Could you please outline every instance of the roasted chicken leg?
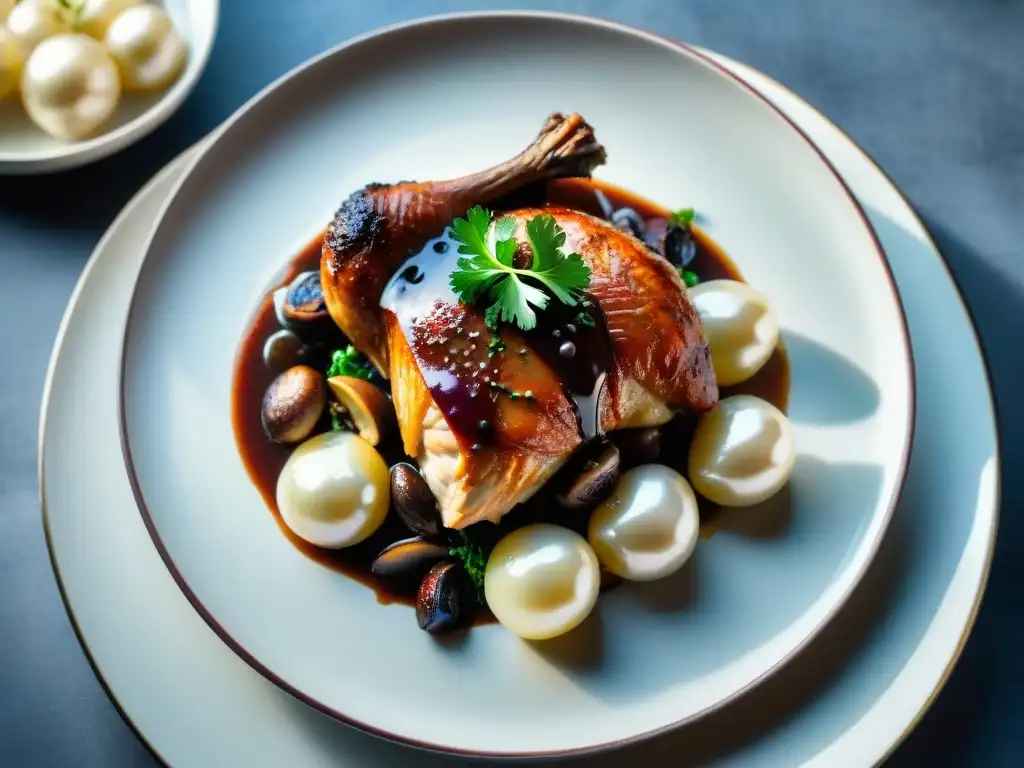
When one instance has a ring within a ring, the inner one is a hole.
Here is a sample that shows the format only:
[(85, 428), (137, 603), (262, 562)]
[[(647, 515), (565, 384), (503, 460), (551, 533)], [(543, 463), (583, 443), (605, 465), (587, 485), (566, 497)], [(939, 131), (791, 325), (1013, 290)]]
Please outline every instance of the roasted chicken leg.
[(569, 175), (586, 175), (604, 159), (604, 151), (580, 116), (551, 116), (533, 145), (508, 163), (464, 179), (449, 182), (368, 187), (352, 196), (341, 208), (322, 246), (321, 279), (330, 314), (341, 329), (389, 378), (405, 451), (417, 460), (449, 527), (460, 528), (480, 520), (495, 521), (546, 483), (581, 443), (611, 429), (661, 425), (679, 408), (701, 413), (717, 403), (718, 391), (701, 325), (675, 268), (635, 238), (603, 221), (568, 209), (521, 209), (510, 212), (518, 224), (516, 239), (525, 247), (525, 223), (540, 214), (551, 215), (566, 234), (566, 247), (580, 254), (592, 271), (585, 304), (570, 308), (555, 301), (539, 315), (539, 326), (528, 333), (504, 323), (496, 334), (487, 328), (481, 308), (460, 303), (447, 282), (459, 255), (447, 225), (474, 204), (489, 202), (533, 181)]
[(596, 140), (592, 130), (580, 116), (553, 114), (548, 118), (535, 140), (522, 152), (506, 162), (480, 172), (452, 180), (431, 182), (405, 182), (392, 185), (371, 184), (352, 194), (340, 207), (326, 233), (321, 256), (321, 278), (324, 297), (332, 318), (353, 344), (387, 376), (388, 349), (385, 342), (382, 316), (378, 305), (384, 286), (402, 262), (474, 205), (488, 203), (533, 183), (556, 178), (585, 177), (605, 160), (605, 150)]

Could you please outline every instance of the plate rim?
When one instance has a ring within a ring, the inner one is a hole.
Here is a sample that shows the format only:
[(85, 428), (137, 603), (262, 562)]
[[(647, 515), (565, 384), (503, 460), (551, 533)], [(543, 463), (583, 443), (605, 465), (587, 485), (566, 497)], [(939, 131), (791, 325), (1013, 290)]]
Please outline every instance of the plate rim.
[[(38, 488), (45, 541), (61, 599), (83, 653), (98, 681), (126, 725), (157, 760), (164, 765), (170, 764), (135, 724), (108, 684), (81, 629), (67, 593), (53, 542), (45, 497), (44, 467), (45, 433), (54, 372), (63, 347), (64, 336), (80, 300), (80, 295), (93, 267), (102, 257), (112, 232), (120, 228), (137, 206), (138, 200), (146, 196), (164, 175), (186, 163), (204, 139), (183, 151), (155, 174), (133, 197), (112, 223), (93, 251), (72, 291), (58, 327), (45, 378), (41, 402), (37, 452)], [(906, 195), (870, 154), (848, 136), (833, 122), (812, 104), (766, 74), (723, 54), (709, 52), (728, 66), (738, 64), (749, 69), (784, 93), (792, 94), (849, 143), (869, 166), (873, 167), (907, 208), (912, 219), (917, 223), (923, 237), (940, 262), (967, 317), (978, 351), (992, 409), (997, 472), (1000, 472), (1002, 455), (997, 400), (986, 352), (970, 307), (942, 249), (936, 244)], [(988, 540), (984, 566), (968, 616), (962, 627), (960, 640), (924, 704), (899, 737), (881, 758), (883, 760), (893, 753), (930, 709), (960, 657), (965, 643), (971, 632), (985, 593), (994, 554), (1001, 499), (1001, 484), (997, 482), (992, 514), (992, 531)]]
[[(594, 755), (633, 745), (679, 728), (720, 710), (767, 680), (798, 656), (842, 610), (876, 557), (904, 491), (914, 439), (916, 416), (916, 373), (907, 317), (900, 291), (882, 243), (861, 204), (826, 155), (795, 121), (747, 82), (696, 47), (653, 32), (595, 16), (540, 10), (487, 10), (430, 15), (383, 26), (345, 40), (300, 63), (257, 92), (221, 124), (191, 158), (162, 205), (150, 232), (132, 289), (119, 353), (118, 424), (123, 459), (129, 484), (142, 520), (167, 570), (190, 604), (222, 642), (254, 670), (302, 703), (342, 723), (382, 739), (429, 752), (476, 758), (526, 760)], [(505, 19), (541, 19), (599, 28), (668, 48), (725, 78), (768, 109), (799, 136), (834, 179), (866, 231), (881, 265), (898, 313), (898, 329), (905, 354), (907, 419), (900, 459), (896, 469), (893, 492), (882, 515), (879, 529), (864, 559), (855, 567), (849, 584), (810, 631), (781, 658), (743, 686), (689, 716), (621, 738), (571, 748), (509, 751), (471, 749), (405, 736), (355, 718), (311, 696), (268, 667), (233, 636), (197, 596), (169, 553), (146, 503), (133, 460), (127, 424), (126, 381), (128, 369), (128, 341), (138, 305), (138, 282), (161, 223), (195, 168), (203, 161), (220, 135), (225, 133), (268, 95), (327, 58), (367, 42), (409, 29), (442, 26), (454, 22), (490, 21)]]
[(60, 172), (96, 162), (132, 145), (154, 131), (168, 120), (182, 105), (195, 88), (204, 73), (216, 41), (220, 20), (221, 0), (200, 0), (209, 6), (210, 19), (208, 42), (203, 46), (189, 51), (197, 58), (190, 58), (182, 75), (158, 100), (128, 122), (109, 131), (90, 138), (54, 148), (21, 152), (0, 151), (0, 176), (19, 176)]

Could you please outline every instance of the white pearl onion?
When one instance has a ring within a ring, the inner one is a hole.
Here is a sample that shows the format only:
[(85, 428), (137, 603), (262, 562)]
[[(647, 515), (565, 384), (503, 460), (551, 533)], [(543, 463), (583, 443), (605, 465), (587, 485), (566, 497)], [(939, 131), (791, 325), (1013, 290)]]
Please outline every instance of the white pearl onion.
[(340, 431), (332, 431), (311, 438), (300, 445), (291, 455), (279, 475), (276, 491), (277, 505), (284, 521), (299, 537), (317, 546), (335, 549), (355, 545), (371, 535), (385, 519), (390, 504), (390, 481), (387, 465), (374, 448), (355, 433)]
[(701, 417), (695, 430), (690, 447), (688, 463), (691, 484), (698, 493), (713, 502), (730, 507), (750, 506), (770, 498), (783, 487), (791, 475), (795, 461), (796, 451), (793, 429), (787, 417), (771, 403), (751, 395), (738, 395), (722, 399), (711, 412)]
[(730, 386), (743, 382), (758, 372), (769, 359), (777, 344), (779, 336), (779, 326), (777, 316), (764, 295), (742, 282), (730, 280), (713, 280), (699, 284), (688, 290), (689, 299), (700, 316), (710, 351), (712, 364), (719, 386)]
[(47, 38), (71, 31), (71, 15), (69, 10), (61, 6), (57, 0), (20, 0), (8, 14), (6, 22), (8, 27), (22, 47), (23, 56), (27, 58), (37, 46)]
[(0, 22), (0, 100), (18, 91), (21, 70), (23, 62), (23, 57), (20, 45), (13, 35), (5, 25)]
[(127, 9), (140, 4), (143, 0), (84, 0), (79, 6), (76, 16), (76, 28), (88, 35), (102, 40), (109, 27), (116, 17)]
[(26, 63), (21, 78), (21, 94), (23, 103), (30, 118), (46, 132), (61, 139), (74, 140), (84, 138), (95, 132), (115, 111), (120, 95), (120, 85), (117, 69), (100, 43), (85, 35), (61, 34), (47, 39), (37, 46)]
[(485, 595), (488, 606), (500, 622), (512, 632), (526, 639), (537, 640), (549, 639), (567, 632), (579, 625), (591, 612), (597, 600), (600, 586), (600, 573), (597, 558), (584, 538), (571, 530), (550, 524), (534, 524), (518, 529), (501, 540), (490, 554), (485, 574)]
[(675, 471), (663, 465), (643, 465), (625, 472), (620, 478), (611, 495), (592, 512), (589, 523), (588, 538), (601, 564), (612, 573), (631, 581), (653, 581), (674, 573), (687, 561), (696, 547), (700, 524), (696, 497), (689, 483)]
[(146, 4), (130, 7), (115, 18), (108, 28), (105, 38), (105, 44), (120, 68), (125, 90), (155, 90), (165, 88), (175, 80), (184, 68), (187, 56), (187, 46), (167, 13), (160, 7)]

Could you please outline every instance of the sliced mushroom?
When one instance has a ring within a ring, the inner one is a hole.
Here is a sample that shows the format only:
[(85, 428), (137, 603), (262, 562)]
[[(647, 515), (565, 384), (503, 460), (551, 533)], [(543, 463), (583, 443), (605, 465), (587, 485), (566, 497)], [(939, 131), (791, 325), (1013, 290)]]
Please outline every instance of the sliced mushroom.
[(432, 566), (449, 555), (449, 547), (433, 542), (427, 541), (419, 536), (395, 542), (383, 549), (372, 564), (371, 570), (378, 575), (395, 576), (412, 574), (421, 575)]
[(326, 391), (322, 375), (308, 366), (300, 365), (287, 369), (272, 381), (263, 398), (261, 413), (263, 426), (270, 439), (282, 443), (298, 443), (311, 434), (322, 414), (326, 403)]
[(457, 627), (471, 613), (472, 605), (469, 599), (465, 575), (460, 565), (450, 560), (445, 560), (431, 568), (423, 579), (417, 592), (416, 616), (419, 627), (429, 633), (436, 634)]
[(432, 536), (439, 534), (443, 526), (436, 500), (422, 476), (412, 465), (403, 462), (395, 465), (390, 469), (391, 495), (392, 502), (399, 517), (410, 530), (421, 535)]
[(561, 505), (570, 509), (582, 509), (595, 505), (607, 497), (612, 491), (619, 476), (620, 458), (618, 449), (610, 443), (597, 458), (586, 462), (581, 471), (564, 492), (556, 496)]
[(396, 417), (391, 399), (376, 386), (365, 380), (356, 377), (336, 376), (327, 380), (334, 396), (348, 413), (360, 436), (372, 445), (376, 446), (392, 431), (396, 424)]

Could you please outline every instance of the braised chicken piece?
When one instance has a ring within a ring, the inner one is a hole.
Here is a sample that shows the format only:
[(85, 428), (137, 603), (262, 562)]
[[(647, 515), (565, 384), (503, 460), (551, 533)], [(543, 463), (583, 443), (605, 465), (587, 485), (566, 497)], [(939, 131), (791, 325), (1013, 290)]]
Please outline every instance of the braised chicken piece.
[(582, 443), (614, 429), (663, 425), (676, 411), (705, 412), (717, 403), (718, 390), (700, 322), (676, 269), (639, 240), (602, 220), (572, 210), (554, 208), (513, 210), (520, 256), (527, 252), (525, 224), (538, 215), (550, 215), (566, 235), (565, 248), (579, 254), (592, 271), (584, 303), (571, 307), (553, 300), (530, 332), (504, 322), (495, 333), (486, 326), (483, 308), (459, 302), (448, 282), (460, 256), (448, 225), (475, 204), (488, 203), (538, 180), (587, 175), (604, 160), (604, 151), (581, 116), (552, 115), (533, 144), (514, 159), (481, 173), (446, 182), (374, 185), (354, 194), (341, 207), (322, 247), (321, 280), (330, 315), (349, 338), (390, 380), (404, 448), (417, 462), (439, 504), (446, 527), (461, 528), (481, 520), (496, 521), (542, 486)]

